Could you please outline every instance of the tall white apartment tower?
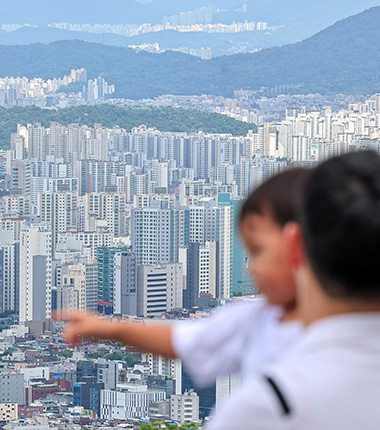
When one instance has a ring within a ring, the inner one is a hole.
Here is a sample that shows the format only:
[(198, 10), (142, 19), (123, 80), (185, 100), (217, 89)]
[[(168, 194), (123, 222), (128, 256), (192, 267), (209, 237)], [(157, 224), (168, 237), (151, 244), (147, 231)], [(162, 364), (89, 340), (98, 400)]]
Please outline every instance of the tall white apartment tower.
[(53, 235), (53, 248), (58, 241), (58, 234), (66, 232), (69, 228), (77, 226), (77, 198), (76, 194), (69, 192), (42, 192), (39, 198), (40, 202), (39, 213), (41, 217), (41, 222), (49, 226)]
[(45, 128), (40, 125), (42, 124), (38, 123), (33, 125), (28, 125), (26, 133), (27, 139), (26, 145), (28, 149), (28, 157), (31, 159), (35, 159), (39, 161), (44, 161), (46, 158), (46, 153)]
[[(124, 194), (114, 193), (115, 194), (105, 193), (91, 193), (86, 195), (85, 206), (85, 213), (96, 217), (97, 219), (106, 220), (109, 232), (113, 234), (116, 237), (120, 237), (125, 235), (125, 212), (126, 198)], [(89, 231), (89, 217), (87, 216), (85, 225), (85, 229)]]
[(149, 207), (140, 208), (132, 210), (132, 249), (137, 258), (137, 265), (155, 265), (163, 263), (173, 263), (178, 261), (178, 210), (169, 208), (168, 202), (156, 201), (152, 201)]
[(19, 305), (19, 242), (15, 240), (13, 231), (0, 231), (0, 312), (9, 311), (18, 311)]
[(21, 231), (20, 244), (20, 297), (19, 316), (21, 324), (27, 321), (43, 321), (51, 317), (51, 296), (52, 274), (51, 262), (52, 248), (52, 233), (42, 226), (40, 227), (32, 227)]

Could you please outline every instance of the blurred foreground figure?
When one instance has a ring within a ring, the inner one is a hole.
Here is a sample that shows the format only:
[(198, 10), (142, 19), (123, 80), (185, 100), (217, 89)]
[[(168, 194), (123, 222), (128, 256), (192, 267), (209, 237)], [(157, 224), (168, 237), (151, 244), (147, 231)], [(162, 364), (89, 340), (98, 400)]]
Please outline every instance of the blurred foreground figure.
[(235, 304), (224, 309), (219, 309), (211, 318), (200, 321), (177, 321), (171, 324), (124, 322), (100, 319), (94, 315), (69, 312), (58, 313), (56, 317), (68, 321), (65, 338), (68, 343), (77, 344), (81, 342), (84, 335), (99, 339), (114, 339), (163, 356), (180, 358), (189, 373), (198, 386), (215, 383), (218, 377), (236, 373), (244, 380), (248, 379), (265, 365), (278, 357), (296, 341), (302, 333), (303, 327), (300, 321), (295, 278), (288, 256), (285, 232), (287, 223), (296, 220), (300, 207), (301, 190), (309, 173), (306, 169), (299, 168), (287, 170), (273, 177), (252, 192), (243, 205), (240, 216), (240, 229), (243, 240), (250, 255), (249, 271), (263, 296), (261, 300)]
[(380, 258), (380, 158), (373, 152), (361, 152), (330, 159), (315, 169), (308, 179), (305, 187), (301, 228), (294, 224), (287, 227), (288, 250), (297, 280), (301, 316), (307, 327), (305, 333), (293, 348), (284, 353), (277, 363), (263, 368), (258, 376), (253, 377), (227, 402), (207, 428), (211, 430), (243, 429), (272, 430), (380, 430), (380, 274), (378, 269)]

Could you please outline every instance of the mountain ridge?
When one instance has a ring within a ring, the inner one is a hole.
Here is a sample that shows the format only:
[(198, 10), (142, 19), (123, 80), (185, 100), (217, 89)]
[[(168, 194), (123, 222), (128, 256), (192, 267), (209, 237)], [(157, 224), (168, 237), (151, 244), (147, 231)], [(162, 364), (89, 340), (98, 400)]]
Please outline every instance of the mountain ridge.
[(181, 47), (196, 48), (211, 47), (213, 57), (224, 55), (230, 55), (234, 53), (234, 49), (239, 46), (247, 51), (253, 50), (258, 47), (263, 48), (267, 48), (284, 44), (281, 35), (273, 34), (268, 35), (264, 32), (250, 32), (231, 34), (217, 33), (219, 34), (211, 34), (203, 32), (179, 32), (172, 30), (167, 30), (155, 33), (147, 33), (128, 37), (111, 33), (95, 34), (91, 33), (70, 31), (49, 27), (38, 28), (28, 27), (23, 27), (12, 32), (0, 31), (0, 44), (13, 46), (18, 45), (29, 45), (35, 43), (40, 43), (47, 44), (64, 40), (78, 40), (112, 46), (123, 47), (148, 43), (158, 43), (163, 50), (172, 49), (177, 49)]
[[(235, 0), (183, 0), (174, 2), (170, 0), (158, 0), (148, 3), (141, 3), (134, 0), (83, 0), (79, 2), (72, 0), (55, 0), (53, 8), (49, 0), (1, 0), (0, 5), (0, 24), (28, 24), (39, 27), (40, 37), (32, 33), (32, 41), (39, 43), (46, 43), (57, 39), (52, 36), (52, 30), (47, 35), (45, 27), (56, 22), (65, 22), (81, 24), (140, 24), (148, 22), (155, 24), (161, 23), (164, 15), (170, 15), (193, 10), (205, 5), (214, 5), (226, 11), (214, 15), (214, 23), (226, 23), (252, 21), (266, 21), (271, 26), (282, 26), (275, 32), (267, 35), (263, 32), (236, 34), (212, 35), (217, 42), (207, 45), (215, 49), (216, 55), (230, 54), (229, 50), (223, 49), (223, 43), (219, 43), (218, 39), (223, 39), (225, 43), (249, 51), (292, 43), (303, 40), (339, 20), (360, 12), (369, 7), (380, 6), (380, 0), (318, 0), (293, 0), (286, 2), (282, 0), (249, 0), (245, 1)], [(29, 44), (29, 40), (17, 35), (5, 35), (0, 33), (0, 43), (17, 44), (17, 37), (20, 44)], [(157, 32), (142, 35), (150, 44), (167, 37)], [(77, 35), (77, 39), (103, 43), (103, 36), (99, 39), (89, 38), (98, 35), (82, 32)], [(200, 35), (188, 32), (189, 47), (195, 47)], [(164, 48), (170, 49), (177, 43), (173, 37)], [(237, 12), (243, 3), (247, 3), (247, 12)], [(65, 34), (64, 39), (72, 39), (75, 37)], [(110, 39), (109, 33), (104, 33), (106, 41)], [(244, 37), (248, 43), (248, 47), (244, 48)], [(112, 44), (116, 44), (115, 40), (117, 35), (113, 35)], [(119, 42), (121, 46), (125, 46), (125, 42)]]
[(272, 87), (280, 85), (302, 85), (299, 91), (329, 94), (334, 93), (371, 93), (380, 91), (380, 52), (377, 47), (380, 43), (380, 7), (375, 7), (339, 22), (308, 39), (298, 43), (281, 47), (266, 49), (254, 54), (241, 54), (219, 57), (208, 61), (174, 52), (166, 52), (161, 54), (135, 53), (129, 49), (75, 41), (65, 41), (44, 45), (40, 44), (10, 47), (0, 45), (0, 57), (8, 60), (0, 63), (0, 76), (15, 75), (21, 76), (50, 78), (68, 73), (70, 68), (86, 67), (92, 77), (103, 73), (108, 82), (116, 85), (116, 96), (135, 99), (153, 97), (164, 94), (188, 95), (193, 94), (211, 94), (231, 96), (234, 90), (239, 88), (256, 90), (262, 87)]

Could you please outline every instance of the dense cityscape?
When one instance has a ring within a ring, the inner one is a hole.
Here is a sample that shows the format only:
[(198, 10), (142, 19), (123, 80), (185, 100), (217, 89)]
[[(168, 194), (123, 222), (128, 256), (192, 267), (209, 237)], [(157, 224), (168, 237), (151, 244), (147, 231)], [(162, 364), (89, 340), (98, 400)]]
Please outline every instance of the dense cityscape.
[[(78, 60), (60, 75), (47, 78), (24, 76), (16, 66), (12, 75), (0, 77), (0, 109), (4, 112), (31, 112), (11, 132), (0, 150), (0, 427), (6, 430), (89, 429), (148, 429), (154, 423), (172, 423), (173, 428), (203, 428), (241, 382), (236, 374), (221, 377), (206, 389), (197, 385), (179, 358), (167, 358), (117, 342), (84, 337), (78, 346), (65, 344), (65, 323), (59, 320), (66, 310), (98, 314), (102, 319), (142, 324), (190, 322), (194, 324), (215, 314), (219, 308), (242, 302), (259, 302), (262, 295), (249, 273), (250, 254), (242, 243), (239, 221), (241, 208), (248, 195), (267, 180), (291, 167), (314, 167), (333, 156), (367, 150), (380, 154), (380, 96), (379, 92), (304, 92), (305, 84), (285, 80), (269, 86), (234, 88), (230, 95), (219, 92), (161, 94), (132, 99), (118, 95), (118, 88), (105, 73), (94, 72)], [(225, 14), (244, 17), (252, 6), (249, 2), (231, 10), (207, 5), (183, 12), (169, 12), (158, 22), (115, 24), (61, 22), (49, 23), (49, 29), (105, 35), (138, 36), (164, 32), (199, 33), (203, 35), (270, 34), (283, 27), (261, 20), (222, 22)], [(89, 109), (101, 105), (123, 110), (151, 108), (151, 115), (166, 107), (190, 116), (191, 111), (231, 121), (244, 128), (245, 132), (208, 132), (197, 123), (192, 130), (168, 131), (168, 125), (150, 126), (151, 117), (129, 128), (110, 116), (102, 121)], [(158, 42), (141, 42), (127, 46), (136, 52), (145, 51), (137, 61), (170, 50), (210, 60), (214, 55), (211, 47), (187, 45), (164, 50)], [(33, 119), (42, 112), (69, 112), (79, 106), (84, 109), (79, 118), (54, 122)], [(1, 25), (1, 30), (10, 33), (37, 25), (8, 22)], [(222, 74), (229, 66), (220, 66)]]
[[(333, 154), (370, 148), (379, 152), (379, 95), (361, 103), (350, 104), (347, 109), (335, 112), (326, 107), (319, 111), (288, 109), (282, 122), (265, 122), (247, 136), (165, 133), (142, 126), (128, 132), (120, 128), (108, 129), (100, 125), (93, 127), (52, 123), (47, 129), (39, 124), (21, 125), (11, 137), (11, 149), (3, 152), (3, 195), (1, 199), (1, 263), (2, 277), (0, 310), (3, 316), (3, 349), (6, 359), (1, 379), (15, 388), (2, 392), (2, 399), (23, 417), (51, 410), (58, 429), (64, 421), (89, 420), (78, 416), (88, 409), (95, 418), (91, 425), (156, 415), (161, 415), (180, 422), (184, 417), (170, 413), (170, 405), (179, 401), (181, 414), (191, 414), (191, 420), (208, 417), (214, 399), (222, 400), (230, 383), (222, 380), (206, 395), (198, 396), (182, 371), (180, 362), (135, 352), (115, 345), (87, 344), (71, 353), (62, 342), (59, 326), (47, 322), (52, 312), (69, 309), (98, 311), (105, 315), (117, 314), (122, 318), (202, 318), (233, 297), (255, 297), (256, 291), (246, 272), (247, 258), (239, 239), (237, 220), (242, 199), (265, 179), (295, 163), (313, 165)], [(130, 407), (131, 393), (143, 397), (137, 409)], [(122, 358), (126, 355), (138, 363), (128, 367)], [(122, 413), (115, 408), (120, 399), (126, 406)], [(39, 365), (27, 365), (31, 356)], [(116, 390), (118, 400), (109, 394)], [(103, 356), (116, 358), (108, 362)]]
[[(99, 77), (93, 80), (87, 78), (87, 72), (84, 68), (76, 70), (71, 70), (70, 76), (65, 76), (62, 78), (53, 78), (46, 81), (40, 78), (28, 79), (24, 77), (10, 77), (0, 78), (0, 106), (7, 107), (17, 106), (22, 107), (30, 106), (63, 108), (72, 105), (87, 104), (92, 104), (102, 102), (109, 96), (115, 92), (115, 86), (107, 83), (103, 77)], [(69, 88), (70, 84), (77, 84), (79, 91), (76, 93), (70, 92)]]

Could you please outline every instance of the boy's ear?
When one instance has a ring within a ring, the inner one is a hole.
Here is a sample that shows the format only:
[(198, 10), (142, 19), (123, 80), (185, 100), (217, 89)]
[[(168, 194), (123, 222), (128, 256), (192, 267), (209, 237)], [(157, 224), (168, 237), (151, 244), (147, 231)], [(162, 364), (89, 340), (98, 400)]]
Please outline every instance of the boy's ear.
[(284, 227), (284, 234), (286, 242), (287, 250), (289, 258), (289, 262), (292, 268), (296, 270), (304, 263), (305, 259), (304, 249), (302, 235), (302, 231), (298, 223), (292, 222), (288, 222)]

